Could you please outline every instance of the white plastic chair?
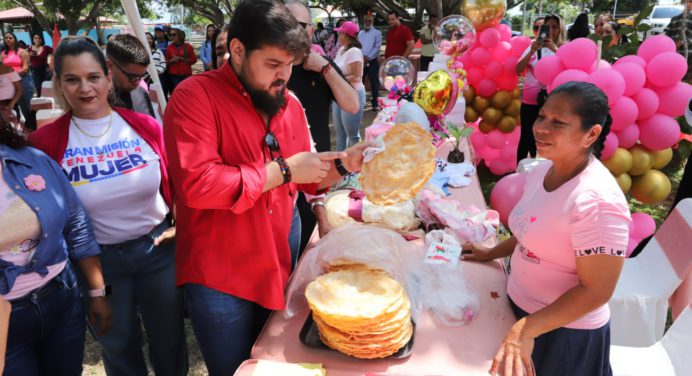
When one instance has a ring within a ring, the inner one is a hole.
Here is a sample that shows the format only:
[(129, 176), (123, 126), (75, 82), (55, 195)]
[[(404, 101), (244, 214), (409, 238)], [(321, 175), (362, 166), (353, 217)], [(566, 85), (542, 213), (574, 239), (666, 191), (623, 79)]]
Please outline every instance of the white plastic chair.
[(53, 81), (49, 80), (47, 81), (42, 82), (41, 93), (41, 97), (53, 98)]
[(41, 110), (37, 111), (36, 118), (37, 129), (43, 126), (52, 122), (64, 114), (63, 110), (59, 109), (51, 109), (49, 110)]
[(642, 348), (638, 347), (611, 346), (610, 353), (610, 362), (614, 376), (649, 376), (653, 375), (660, 376), (692, 376), (692, 357), (689, 350), (692, 349), (692, 305), (689, 305), (673, 324), (662, 340), (649, 347)]
[(609, 303), (611, 314), (611, 341), (612, 345), (642, 347), (651, 346), (663, 336), (668, 308), (668, 300), (687, 276), (692, 267), (692, 197), (680, 202), (637, 257), (625, 261), (624, 267), (612, 298)]

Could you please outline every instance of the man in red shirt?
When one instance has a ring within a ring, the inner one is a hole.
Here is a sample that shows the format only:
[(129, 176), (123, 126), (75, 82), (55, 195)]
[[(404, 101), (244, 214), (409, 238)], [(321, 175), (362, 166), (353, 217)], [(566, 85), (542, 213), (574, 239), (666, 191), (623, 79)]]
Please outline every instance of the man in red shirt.
[(387, 20), (389, 27), (386, 37), (386, 41), (385, 58), (388, 58), (392, 56), (401, 56), (408, 58), (414, 47), (414, 38), (411, 30), (406, 26), (401, 23), (399, 18), (396, 13), (393, 11), (387, 15)]
[(192, 71), (191, 67), (196, 63), (197, 59), (193, 48), (190, 44), (185, 42), (186, 36), (185, 32), (181, 29), (173, 28), (171, 32), (172, 43), (167, 46), (165, 54), (166, 56), (167, 69), (170, 79), (170, 90), (173, 91), (178, 84), (188, 77), (192, 76)]
[(284, 293), (291, 265), (288, 237), (296, 191), (316, 193), (336, 182), (344, 174), (360, 170), (365, 144), (359, 144), (343, 152), (310, 153), (311, 142), (304, 111), (299, 101), (285, 90), (293, 63), (308, 52), (310, 38), (284, 5), (272, 0), (243, 1), (237, 8), (229, 26), (227, 43), (230, 59), (222, 68), (191, 77), (179, 85), (167, 108), (164, 118), (164, 136), (170, 160), (169, 166), (178, 194), (176, 201), (177, 227), (176, 284), (184, 288), (186, 302), (198, 342), (210, 375), (230, 375), (250, 354), (250, 350), (270, 311), (285, 309)]

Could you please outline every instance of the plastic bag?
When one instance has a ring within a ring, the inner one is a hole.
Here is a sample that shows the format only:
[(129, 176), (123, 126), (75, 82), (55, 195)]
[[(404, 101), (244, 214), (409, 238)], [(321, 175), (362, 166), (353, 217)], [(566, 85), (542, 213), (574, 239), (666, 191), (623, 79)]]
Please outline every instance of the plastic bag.
[(477, 294), (467, 283), (464, 277), (461, 263), (454, 267), (424, 264), (425, 247), (422, 242), (408, 242), (397, 232), (379, 227), (367, 225), (349, 224), (333, 230), (304, 255), (299, 267), (292, 276), (287, 291), (287, 305), (284, 314), (288, 318), (308, 308), (304, 293), (308, 284), (320, 275), (325, 273), (330, 262), (337, 259), (345, 259), (369, 265), (386, 271), (405, 288), (411, 301), (412, 316), (415, 321), (423, 309), (430, 308), (438, 319), (446, 325), (462, 325), (473, 319), (479, 310), (480, 302)]

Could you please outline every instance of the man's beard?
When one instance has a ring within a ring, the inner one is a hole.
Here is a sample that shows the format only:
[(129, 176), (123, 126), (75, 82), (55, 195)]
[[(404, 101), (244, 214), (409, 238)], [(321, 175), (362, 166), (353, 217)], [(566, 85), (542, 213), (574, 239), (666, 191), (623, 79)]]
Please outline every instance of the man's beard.
[(284, 80), (278, 80), (272, 83), (272, 87), (279, 84), (283, 85), (283, 87), (276, 96), (270, 95), (268, 91), (261, 90), (255, 88), (248, 82), (246, 74), (241, 67), (241, 72), (237, 75), (239, 80), (249, 95), (255, 108), (270, 117), (275, 116), (286, 103), (285, 96), (286, 89)]

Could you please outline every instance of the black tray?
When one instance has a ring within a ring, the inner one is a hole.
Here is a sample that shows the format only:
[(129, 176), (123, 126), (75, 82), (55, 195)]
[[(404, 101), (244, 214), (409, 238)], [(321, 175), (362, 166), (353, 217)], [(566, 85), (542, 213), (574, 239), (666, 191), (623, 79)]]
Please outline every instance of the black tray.
[[(314, 321), (311, 313), (309, 313), (305, 322), (300, 332), (299, 337), (300, 341), (305, 345), (312, 348), (335, 351), (337, 350), (332, 349), (323, 343), (320, 338), (318, 328)], [(416, 323), (412, 321), (413, 327), (413, 332), (409, 341), (400, 349), (396, 353), (384, 358), (387, 359), (403, 359), (409, 357), (413, 350)]]

